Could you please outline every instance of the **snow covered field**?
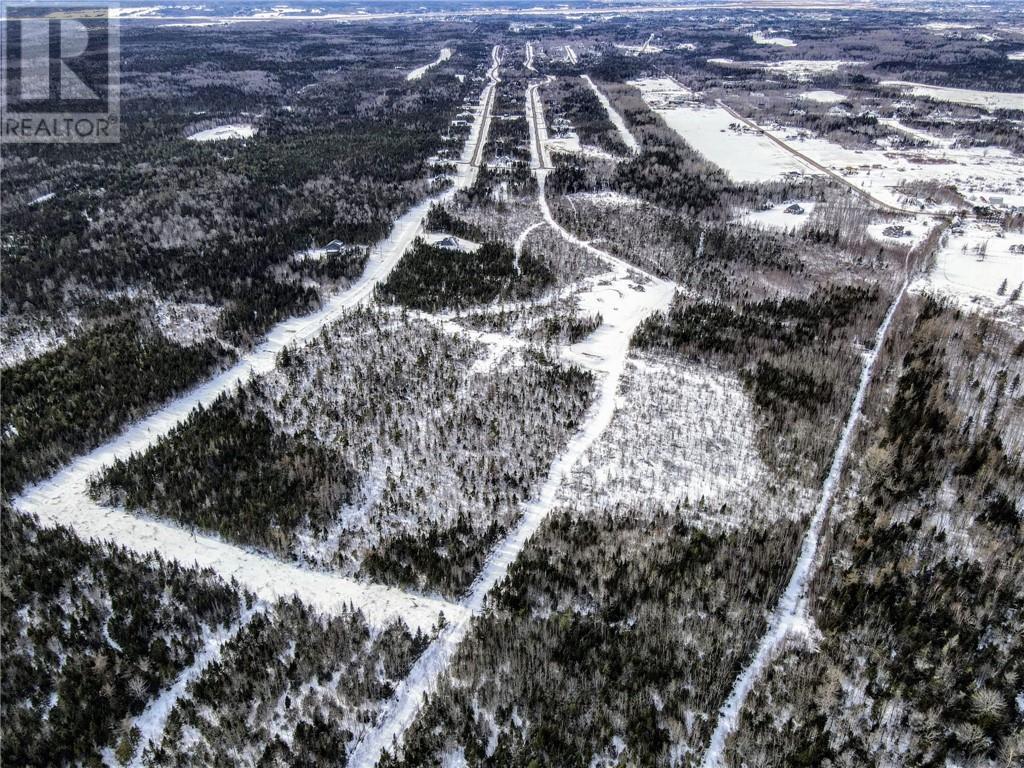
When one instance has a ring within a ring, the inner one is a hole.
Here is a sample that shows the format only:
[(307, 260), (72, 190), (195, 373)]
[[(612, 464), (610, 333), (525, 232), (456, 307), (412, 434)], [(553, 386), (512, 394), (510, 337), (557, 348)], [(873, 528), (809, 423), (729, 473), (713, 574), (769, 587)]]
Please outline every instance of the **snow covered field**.
[(977, 107), (986, 110), (1008, 109), (1017, 110), (1024, 110), (1024, 94), (996, 92), (934, 86), (905, 81), (887, 80), (879, 82), (884, 86), (896, 86), (910, 92), (913, 96)]
[(754, 43), (761, 45), (784, 47), (796, 47), (797, 43), (790, 38), (779, 36), (772, 36), (775, 31), (769, 29), (766, 33), (759, 30), (751, 33), (751, 37)]
[(883, 201), (898, 207), (924, 205), (926, 210), (939, 211), (949, 210), (950, 206), (924, 200), (908, 200), (908, 195), (898, 189), (901, 183), (934, 181), (944, 186), (954, 186), (969, 202), (981, 205), (990, 203), (992, 197), (1002, 198), (1001, 206), (1024, 205), (1024, 158), (1000, 148), (949, 148), (940, 145), (898, 150), (875, 149), (851, 150), (825, 139), (792, 129), (771, 127), (765, 129), (795, 149)]
[(772, 180), (788, 173), (804, 174), (817, 172), (765, 137), (742, 125), (725, 110), (720, 107), (703, 105), (692, 100), (690, 92), (672, 80), (665, 78), (645, 78), (629, 83), (639, 88), (644, 99), (665, 121), (668, 126), (674, 130), (689, 144), (711, 162), (719, 166), (738, 182), (759, 182)]
[(845, 95), (829, 90), (815, 90), (804, 92), (799, 94), (800, 98), (818, 103), (829, 104), (841, 103), (847, 99)]
[(407, 81), (415, 81), (420, 79), (431, 69), (450, 59), (453, 53), (451, 48), (446, 47), (442, 48), (437, 58), (433, 61), (427, 64), (417, 68), (409, 72), (406, 77)]
[[(928, 275), (915, 283), (914, 290), (930, 290), (951, 298), (967, 310), (1010, 311), (1020, 320), (1024, 309), (1024, 304), (1019, 298), (1011, 307), (1008, 295), (1024, 282), (1024, 234), (1017, 232), (1000, 233), (998, 225), (981, 222), (968, 222), (962, 228), (962, 234), (951, 233), (937, 254), (935, 266)], [(1020, 252), (1010, 252), (1013, 246)]]
[(247, 139), (252, 137), (256, 134), (258, 129), (250, 124), (238, 123), (240, 124), (231, 124), (203, 130), (188, 136), (188, 140), (199, 142), (206, 142), (236, 139)]
[(741, 224), (765, 227), (786, 231), (794, 228), (798, 229), (804, 225), (815, 208), (815, 202), (801, 201), (795, 203), (804, 210), (800, 213), (788, 213), (787, 209), (795, 202), (788, 201), (765, 210), (755, 211), (749, 211), (743, 214), (738, 220)]
[(843, 60), (810, 60), (798, 59), (775, 62), (743, 61), (738, 61), (728, 58), (708, 58), (707, 63), (727, 68), (758, 69), (788, 77), (800, 82), (805, 82), (816, 76), (836, 72), (841, 68), (863, 66), (863, 62)]

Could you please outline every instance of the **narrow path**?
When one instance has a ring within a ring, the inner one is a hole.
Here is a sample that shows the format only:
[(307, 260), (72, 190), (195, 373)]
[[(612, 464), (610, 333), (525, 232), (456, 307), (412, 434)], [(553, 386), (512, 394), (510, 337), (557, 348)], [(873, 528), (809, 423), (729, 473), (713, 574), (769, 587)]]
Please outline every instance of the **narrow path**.
[(514, 261), (513, 265), (517, 275), (521, 274), (520, 263), (520, 257), (526, 241), (530, 234), (547, 223), (543, 221), (539, 221), (532, 224), (523, 230), (517, 238), (514, 243), (513, 249), (514, 253)]
[[(167, 721), (176, 704), (186, 692), (189, 684), (200, 676), (210, 664), (220, 659), (223, 648), (246, 626), (257, 616), (265, 612), (269, 606), (264, 603), (257, 603), (251, 608), (244, 610), (234, 624), (210, 635), (203, 648), (195, 657), (192, 664), (180, 673), (171, 686), (163, 690), (149, 702), (141, 714), (135, 719), (133, 725), (140, 730), (140, 739), (133, 758), (129, 765), (133, 768), (142, 768), (142, 757), (147, 747), (152, 744), (160, 745)], [(118, 765), (111, 751), (105, 751), (104, 762), (112, 768)]]
[(588, 85), (597, 97), (606, 111), (610, 120), (617, 130), (623, 142), (631, 152), (639, 152), (639, 144), (636, 139), (630, 131), (621, 115), (614, 109), (608, 98), (596, 85), (589, 76), (585, 74), (580, 76)]
[[(143, 452), (168, 433), (199, 405), (208, 406), (220, 395), (234, 390), (250, 378), (274, 369), (278, 353), (286, 346), (304, 344), (317, 336), (320, 330), (351, 308), (372, 298), (374, 287), (386, 278), (417, 235), (430, 206), (471, 185), (476, 178), (477, 162), (459, 163), (453, 187), (440, 195), (421, 201), (397, 220), (386, 240), (374, 247), (362, 276), (347, 290), (330, 297), (318, 312), (289, 319), (272, 328), (262, 342), (229, 368), (163, 406), (111, 440), (75, 460), (53, 476), (28, 488), (13, 502), (20, 511), (37, 516), (44, 525), (66, 525), (84, 539), (109, 540), (142, 555), (155, 551), (182, 564), (210, 567), (227, 580), (234, 578), (267, 602), (294, 595), (325, 613), (333, 613), (350, 604), (362, 610), (371, 624), (382, 626), (402, 617), (411, 627), (428, 631), (442, 611), (452, 621), (465, 613), (460, 606), (446, 601), (420, 596), (395, 588), (361, 582), (329, 572), (308, 569), (229, 543), (214, 536), (200, 535), (176, 524), (97, 504), (87, 495), (88, 478), (113, 462)], [(492, 49), (492, 66), (464, 152), (465, 157), (478, 158), (488, 133), (500, 48)]]
[(726, 740), (736, 728), (747, 696), (777, 652), (795, 622), (803, 618), (806, 608), (807, 589), (818, 565), (816, 558), (822, 530), (829, 513), (862, 413), (863, 404), (872, 379), (875, 364), (895, 314), (909, 283), (909, 277), (901, 287), (877, 331), (873, 348), (866, 354), (856, 394), (829, 471), (822, 488), (819, 502), (804, 538), (801, 550), (789, 583), (769, 621), (768, 631), (763, 637), (751, 661), (735, 681), (729, 696), (719, 711), (719, 717), (702, 763), (705, 768), (721, 766)]
[(534, 60), (534, 51), (532, 42), (526, 42), (525, 64), (525, 68), (530, 71), (536, 73), (537, 71), (533, 64)]
[[(499, 71), (501, 60), (500, 55), (501, 49), (500, 45), (495, 45), (491, 51), (492, 66), (487, 73), (489, 81), (483, 92), (479, 109), (467, 146), (470, 166), (477, 170), (483, 162), (483, 155), (490, 126), (497, 85), (500, 81)], [(475, 180), (476, 175), (474, 170), (471, 177)]]

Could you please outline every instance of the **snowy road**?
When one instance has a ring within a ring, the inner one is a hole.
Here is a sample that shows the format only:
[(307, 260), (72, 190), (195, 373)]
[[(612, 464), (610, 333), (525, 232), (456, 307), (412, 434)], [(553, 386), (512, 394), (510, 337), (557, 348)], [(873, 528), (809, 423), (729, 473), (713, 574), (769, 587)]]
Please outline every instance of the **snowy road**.
[[(293, 595), (322, 611), (333, 613), (350, 604), (362, 610), (370, 623), (381, 626), (401, 617), (413, 628), (429, 631), (441, 611), (453, 622), (465, 614), (465, 610), (449, 602), (411, 594), (395, 588), (365, 583), (324, 571), (311, 570), (192, 531), (178, 525), (97, 504), (87, 496), (88, 477), (114, 461), (146, 450), (200, 405), (207, 406), (221, 394), (232, 391), (253, 376), (273, 369), (278, 353), (286, 346), (307, 343), (345, 311), (372, 298), (374, 286), (386, 278), (419, 232), (430, 205), (474, 183), (478, 167), (473, 162), (459, 164), (454, 186), (443, 194), (420, 202), (396, 221), (387, 239), (374, 247), (362, 276), (346, 291), (334, 295), (315, 313), (290, 319), (274, 327), (260, 344), (228, 369), (167, 404), (105, 444), (75, 460), (52, 477), (26, 489), (14, 504), (23, 512), (36, 515), (43, 524), (68, 526), (84, 539), (109, 540), (140, 554), (157, 551), (165, 558), (212, 568), (225, 579), (234, 578), (266, 602)], [(463, 155), (475, 159), (486, 140), (497, 73), (499, 48), (492, 50), (492, 66)]]
[(555, 80), (551, 75), (542, 83), (535, 83), (528, 86), (526, 93), (526, 110), (530, 126), (532, 169), (553, 169), (548, 153), (547, 146), (548, 137), (546, 125), (543, 116), (543, 105), (539, 90), (541, 86)]
[(608, 98), (596, 85), (589, 76), (585, 74), (580, 76), (588, 85), (601, 103), (607, 113), (610, 120), (617, 130), (623, 142), (631, 152), (639, 152), (639, 145), (636, 139), (626, 125), (623, 118), (612, 106)]
[[(367, 733), (351, 752), (348, 763), (352, 768), (373, 768), (385, 750), (400, 742), (422, 707), (425, 696), (434, 690), (472, 624), (472, 617), (482, 611), (487, 594), (506, 576), (508, 569), (554, 507), (559, 487), (582, 457), (609, 425), (616, 408), (617, 390), (624, 371), (633, 332), (646, 317), (669, 306), (675, 290), (674, 284), (654, 277), (570, 234), (555, 221), (546, 202), (544, 183), (547, 171), (538, 168), (539, 200), (545, 221), (563, 238), (586, 249), (609, 264), (611, 271), (578, 295), (583, 312), (601, 312), (603, 325), (581, 341), (564, 349), (563, 358), (597, 373), (599, 382), (596, 397), (578, 431), (552, 465), (542, 486), (533, 498), (522, 506), (522, 515), (513, 531), (491, 552), (462, 605), (468, 613), (448, 626), (417, 661), (407, 678), (399, 686), (378, 727)], [(542, 116), (537, 106), (536, 84), (527, 89), (527, 115), (533, 135)]]
[(806, 602), (808, 584), (813, 577), (817, 566), (816, 558), (822, 530), (832, 504), (862, 413), (863, 404), (872, 379), (875, 364), (897, 309), (909, 283), (905, 281), (877, 331), (874, 346), (866, 353), (857, 391), (828, 474), (822, 488), (819, 502), (807, 531), (791, 578), (770, 619), (768, 632), (763, 637), (752, 660), (736, 680), (728, 698), (720, 710), (718, 720), (702, 764), (706, 768), (721, 766), (726, 739), (736, 728), (743, 705), (750, 691), (762, 674), (791, 630), (807, 621)]

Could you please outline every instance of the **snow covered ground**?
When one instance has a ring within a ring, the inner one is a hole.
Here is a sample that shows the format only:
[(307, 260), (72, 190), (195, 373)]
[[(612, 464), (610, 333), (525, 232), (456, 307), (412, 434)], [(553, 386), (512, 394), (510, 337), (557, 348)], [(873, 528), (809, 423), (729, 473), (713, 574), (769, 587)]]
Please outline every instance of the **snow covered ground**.
[(905, 81), (891, 80), (886, 80), (879, 83), (884, 86), (896, 86), (911, 93), (915, 97), (926, 98), (976, 107), (987, 110), (1005, 109), (1024, 110), (1024, 94), (986, 91), (935, 86)]
[(735, 180), (741, 182), (759, 182), (777, 179), (787, 173), (805, 174), (817, 172), (765, 137), (741, 124), (721, 107), (704, 105), (692, 100), (690, 92), (671, 79), (665, 78), (646, 78), (630, 82), (640, 90), (645, 101), (690, 145), (707, 159), (724, 170)]
[[(867, 228), (868, 235), (878, 242), (912, 247), (924, 241), (927, 236), (936, 223), (933, 218), (926, 216), (913, 217), (904, 217), (897, 220), (872, 223)], [(903, 233), (898, 235), (894, 232), (886, 233), (892, 226), (903, 227)]]
[(773, 36), (774, 30), (769, 29), (766, 33), (759, 30), (751, 33), (751, 37), (754, 43), (761, 45), (765, 45), (783, 47), (796, 47), (797, 43), (790, 38), (779, 36)]
[[(584, 453), (610, 423), (616, 406), (616, 391), (625, 366), (630, 337), (638, 324), (652, 312), (668, 306), (673, 290), (672, 284), (650, 278), (640, 290), (636, 281), (637, 271), (614, 257), (606, 256), (614, 271), (579, 297), (585, 313), (601, 311), (604, 322), (600, 328), (581, 342), (568, 348), (564, 357), (601, 374), (597, 397), (579, 430), (552, 466), (545, 482), (535, 497), (524, 504), (521, 520), (508, 536), (492, 551), (463, 606), (473, 614), (482, 610), (485, 597), (506, 574), (511, 564), (556, 503), (559, 487)], [(376, 764), (383, 750), (400, 740), (419, 712), (424, 695), (434, 690), (438, 680), (447, 668), (459, 644), (472, 626), (468, 616), (449, 626), (419, 659), (410, 674), (399, 687), (379, 727), (366, 734), (350, 755), (349, 765), (355, 768), (370, 768)], [(555, 230), (574, 241), (579, 242), (554, 222), (544, 204), (545, 218)]]
[(927, 211), (948, 211), (951, 206), (920, 200), (908, 201), (908, 196), (898, 188), (901, 183), (918, 182), (935, 182), (944, 186), (954, 186), (970, 203), (989, 204), (992, 197), (1003, 198), (1000, 206), (1024, 205), (1024, 158), (1000, 148), (951, 148), (939, 145), (897, 150), (879, 148), (859, 150), (847, 149), (834, 142), (790, 128), (765, 127), (766, 131), (779, 138), (795, 149), (883, 201), (898, 207), (909, 207), (924, 204)]
[[(808, 512), (813, 504), (813, 490), (790, 483), (783, 484), (763, 462), (756, 443), (756, 418), (751, 400), (736, 375), (666, 357), (646, 356), (629, 360), (617, 394), (618, 407), (609, 427), (585, 454), (559, 492), (560, 506), (582, 504), (590, 510), (622, 502), (639, 512), (657, 506), (672, 507), (678, 502), (689, 501), (697, 524), (732, 527), (750, 522), (750, 517), (764, 515), (770, 520), (783, 516), (797, 517)], [(725, 518), (717, 514), (724, 503), (730, 510)]]
[[(1024, 234), (1017, 232), (1000, 233), (1000, 225), (971, 221), (963, 225), (961, 234), (951, 233), (937, 253), (935, 266), (928, 275), (914, 283), (914, 290), (930, 290), (950, 298), (967, 310), (1006, 311), (1014, 313), (1019, 321), (1024, 313), (1024, 302), (1019, 298), (1012, 307), (1008, 304), (1010, 293), (1024, 282)], [(1012, 253), (1010, 247), (1014, 247), (1020, 252)], [(1005, 281), (1002, 293), (998, 292)]]
[[(169, 716), (178, 700), (182, 697), (191, 682), (197, 679), (207, 667), (220, 659), (223, 648), (254, 618), (266, 610), (267, 604), (258, 602), (248, 609), (243, 610), (238, 620), (231, 626), (212, 632), (205, 628), (202, 649), (196, 656), (192, 664), (180, 673), (171, 686), (163, 690), (149, 702), (144, 710), (132, 724), (139, 729), (140, 735), (134, 758), (130, 765), (134, 768), (142, 768), (142, 756), (148, 746), (159, 741), (164, 731)], [(111, 768), (120, 765), (109, 747), (104, 754), (104, 763)]]
[(848, 99), (845, 95), (829, 90), (814, 90), (805, 92), (799, 94), (800, 98), (818, 103), (829, 104), (840, 103)]
[(798, 229), (804, 225), (815, 208), (815, 202), (803, 201), (795, 201), (804, 210), (800, 213), (788, 213), (787, 209), (794, 204), (794, 201), (787, 201), (765, 210), (755, 211), (749, 211), (743, 214), (738, 220), (741, 224), (765, 227), (786, 231), (794, 228)]
[(800, 82), (805, 82), (818, 75), (836, 72), (841, 68), (863, 66), (863, 62), (843, 60), (810, 60), (798, 59), (775, 62), (745, 61), (738, 61), (728, 58), (708, 58), (707, 63), (728, 68), (759, 69), (791, 78)]
[(1013, 61), (1024, 61), (1024, 50), (1018, 51), (1007, 54), (1007, 59)]
[(200, 131), (188, 136), (188, 140), (199, 142), (206, 142), (236, 139), (245, 139), (253, 137), (257, 132), (257, 128), (250, 124), (242, 123), (230, 124)]
[(409, 72), (406, 77), (407, 81), (415, 81), (420, 79), (431, 69), (450, 59), (453, 53), (452, 48), (444, 47), (441, 50), (437, 58), (433, 61), (427, 64), (417, 68)]
[(855, 397), (828, 474), (821, 489), (819, 501), (803, 541), (799, 557), (788, 585), (770, 619), (768, 632), (763, 636), (753, 658), (736, 680), (728, 698), (720, 710), (716, 726), (702, 762), (703, 768), (716, 768), (721, 765), (726, 739), (735, 729), (748, 694), (785, 641), (794, 633), (807, 635), (810, 622), (806, 606), (807, 589), (817, 567), (818, 545), (823, 527), (839, 485), (854, 436), (858, 427), (865, 397), (871, 382), (875, 363), (899, 304), (906, 289), (906, 282), (895, 298), (877, 332), (874, 345), (864, 356), (864, 363)]
[(596, 85), (592, 80), (589, 75), (582, 75), (581, 78), (585, 81), (595, 94), (607, 112), (609, 119), (615, 127), (622, 141), (633, 152), (637, 152), (639, 148), (638, 142), (629, 130), (620, 114), (612, 107), (607, 97)]
[[(206, 406), (255, 374), (265, 373), (275, 366), (278, 353), (286, 346), (305, 343), (316, 336), (323, 327), (354, 306), (370, 298), (377, 283), (385, 279), (417, 235), (430, 205), (472, 184), (477, 172), (475, 164), (460, 164), (453, 187), (437, 198), (423, 200), (396, 221), (388, 237), (372, 249), (364, 272), (349, 289), (330, 297), (317, 312), (283, 321), (268, 332), (265, 340), (231, 367), (134, 424), (112, 440), (72, 462), (52, 477), (28, 488), (13, 503), (24, 512), (37, 515), (43, 524), (68, 526), (84, 539), (110, 540), (140, 554), (158, 551), (163, 557), (212, 568), (225, 579), (235, 579), (267, 602), (294, 595), (325, 613), (333, 613), (350, 604), (364, 611), (369, 622), (380, 627), (400, 617), (411, 627), (429, 630), (441, 612), (454, 621), (465, 613), (459, 606), (410, 594), (397, 589), (347, 579), (330, 572), (309, 570), (196, 533), (174, 524), (133, 515), (121, 509), (99, 506), (86, 495), (88, 478), (118, 458), (145, 451), (201, 404)], [(493, 79), (484, 91), (464, 152), (470, 158), (486, 139)]]

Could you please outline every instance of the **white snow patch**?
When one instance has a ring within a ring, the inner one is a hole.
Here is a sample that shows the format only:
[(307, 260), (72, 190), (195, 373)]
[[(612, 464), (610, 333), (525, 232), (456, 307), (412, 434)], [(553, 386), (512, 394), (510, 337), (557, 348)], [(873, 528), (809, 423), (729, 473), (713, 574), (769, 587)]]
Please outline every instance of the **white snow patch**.
[(765, 33), (759, 30), (751, 33), (751, 38), (756, 44), (783, 47), (796, 47), (797, 43), (790, 38), (778, 36), (768, 36), (773, 34), (774, 30), (769, 30)]
[(830, 90), (815, 90), (804, 92), (799, 94), (800, 98), (810, 101), (827, 104), (833, 104), (840, 103), (847, 100), (847, 96)]
[[(915, 284), (915, 290), (930, 290), (952, 298), (965, 310), (983, 310), (1014, 309), (1019, 311), (1023, 305), (1019, 298), (1015, 307), (1008, 307), (1009, 294), (1024, 281), (1024, 234), (1017, 232), (1001, 232), (999, 225), (972, 221), (964, 225), (960, 233), (950, 233), (938, 252), (934, 269)], [(1005, 279), (1006, 285), (1003, 295), (999, 295), (999, 289)], [(1011, 246), (1019, 252), (1011, 252)]]
[(40, 204), (52, 199), (56, 196), (56, 192), (50, 192), (39, 196), (35, 198), (28, 203), (29, 206), (32, 206)]
[(908, 91), (915, 97), (924, 98), (971, 106), (990, 111), (999, 109), (1024, 110), (1024, 94), (986, 91), (936, 86), (896, 80), (886, 80), (879, 83), (883, 86), (895, 86)]
[(692, 100), (691, 93), (673, 80), (666, 78), (648, 78), (630, 82), (640, 89), (643, 98), (654, 111), (691, 146), (711, 162), (719, 166), (735, 180), (741, 182), (760, 182), (778, 179), (785, 174), (817, 173), (757, 131), (747, 127), (719, 106), (708, 106)]
[(206, 142), (239, 139), (246, 139), (251, 138), (257, 133), (258, 129), (251, 124), (237, 123), (239, 124), (230, 124), (199, 131), (186, 137), (189, 140), (199, 142)]
[[(758, 499), (756, 512), (772, 518), (801, 516), (812, 508), (813, 490), (793, 484), (780, 484), (775, 473), (764, 464), (757, 447), (756, 430), (757, 419), (750, 399), (737, 375), (658, 356), (633, 359), (626, 367), (618, 396), (618, 407), (609, 427), (586, 453), (560, 491), (561, 505), (585, 504), (589, 509), (623, 503), (638, 510), (659, 503), (667, 508), (679, 502), (706, 502), (702, 506), (713, 514), (706, 522), (730, 527), (743, 524), (753, 510), (750, 499)], [(729, 517), (716, 515), (723, 504), (729, 506)], [(705, 513), (694, 507), (693, 514), (702, 517)]]
[[(804, 225), (815, 207), (815, 203), (811, 201), (788, 201), (764, 210), (754, 211), (749, 211), (740, 216), (738, 220), (741, 224), (758, 226), (787, 231), (794, 228), (798, 229)], [(800, 213), (788, 213), (787, 209), (796, 204), (804, 211)]]

